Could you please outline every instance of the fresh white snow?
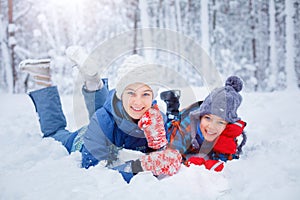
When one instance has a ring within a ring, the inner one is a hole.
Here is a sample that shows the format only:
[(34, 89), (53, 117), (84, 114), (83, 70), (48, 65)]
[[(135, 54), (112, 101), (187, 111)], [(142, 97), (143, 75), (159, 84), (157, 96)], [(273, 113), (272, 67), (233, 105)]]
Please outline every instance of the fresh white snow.
[[(299, 121), (300, 101), (300, 91), (287, 91), (285, 92), (261, 93), (242, 93), (244, 100), (240, 109), (239, 114), (248, 124), (246, 128), (248, 139), (242, 157), (238, 160), (228, 162), (222, 172), (218, 173), (209, 171), (200, 166), (182, 167), (177, 175), (160, 180), (157, 179), (147, 172), (135, 176), (129, 185), (124, 181), (119, 173), (99, 165), (88, 170), (80, 168), (81, 155), (77, 152), (69, 155), (62, 145), (50, 138), (42, 139), (37, 118), (31, 101), (26, 94), (1, 94), (0, 113), (0, 143), (1, 149), (0, 154), (1, 158), (0, 167), (0, 199), (125, 199), (165, 199), (258, 199), (299, 199), (300, 193), (299, 187), (300, 183), (300, 162), (299, 157), (300, 153), (299, 136), (300, 125)], [(72, 96), (62, 96), (63, 107), (69, 123), (68, 127), (73, 130), (76, 126), (72, 110)]]

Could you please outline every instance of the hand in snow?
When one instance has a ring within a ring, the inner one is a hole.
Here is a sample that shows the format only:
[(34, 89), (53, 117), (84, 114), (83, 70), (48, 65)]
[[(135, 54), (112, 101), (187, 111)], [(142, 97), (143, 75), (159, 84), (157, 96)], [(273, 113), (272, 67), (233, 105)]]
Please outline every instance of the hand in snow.
[(153, 152), (148, 155), (142, 156), (139, 160), (141, 161), (141, 165), (144, 171), (150, 171), (155, 175), (170, 175), (170, 176), (176, 173), (177, 173), (180, 168), (182, 159), (181, 155), (178, 151), (173, 149), (168, 148), (161, 151), (159, 151)]
[(146, 138), (148, 142), (148, 146), (151, 148), (155, 149), (159, 149), (163, 147), (168, 143), (166, 139), (166, 135), (163, 118), (161, 114), (157, 105), (157, 104), (151, 108), (147, 111), (144, 114), (138, 123), (138, 125), (144, 132)]
[(217, 172), (219, 172), (223, 170), (224, 166), (224, 162), (216, 160), (205, 160), (204, 158), (198, 157), (190, 157), (185, 163), (188, 167), (192, 164), (198, 165), (200, 166), (204, 164), (205, 168), (209, 170), (213, 170)]

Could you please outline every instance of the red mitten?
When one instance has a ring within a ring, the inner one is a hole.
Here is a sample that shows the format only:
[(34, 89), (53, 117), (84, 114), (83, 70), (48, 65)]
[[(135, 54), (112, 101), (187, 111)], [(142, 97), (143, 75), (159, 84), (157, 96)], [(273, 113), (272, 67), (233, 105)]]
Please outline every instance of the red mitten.
[(147, 111), (144, 114), (140, 120), (139, 119), (138, 125), (144, 132), (145, 136), (147, 140), (148, 144), (149, 147), (155, 149), (159, 149), (163, 147), (168, 143), (166, 138), (166, 134), (164, 124), (163, 118), (161, 114), (157, 105), (157, 104), (151, 108)]
[(190, 157), (185, 163), (188, 167), (192, 164), (198, 165), (200, 166), (204, 164), (205, 168), (209, 170), (213, 170), (218, 172), (222, 171), (222, 170), (224, 167), (224, 162), (216, 160), (205, 160), (204, 158), (200, 157)]
[(190, 166), (192, 164), (199, 165), (199, 166), (205, 163), (205, 159), (201, 157), (191, 157), (184, 163), (188, 166)]
[(182, 158), (180, 153), (176, 150), (167, 148), (161, 151), (159, 151), (153, 152), (148, 155), (142, 156), (139, 160), (141, 161), (141, 165), (144, 171), (150, 171), (155, 175), (170, 175), (170, 176), (176, 173), (180, 169), (181, 163)]
[(240, 120), (235, 123), (230, 124), (229, 123), (219, 137), (213, 149), (216, 153), (217, 152), (225, 154), (234, 154), (236, 153), (237, 145), (235, 138), (242, 134), (243, 130), (246, 125), (246, 123), (241, 120)]
[(224, 162), (216, 160), (207, 160), (207, 162), (206, 160), (204, 164), (206, 168), (206, 169), (213, 170), (217, 172), (219, 172), (223, 170), (224, 166)]

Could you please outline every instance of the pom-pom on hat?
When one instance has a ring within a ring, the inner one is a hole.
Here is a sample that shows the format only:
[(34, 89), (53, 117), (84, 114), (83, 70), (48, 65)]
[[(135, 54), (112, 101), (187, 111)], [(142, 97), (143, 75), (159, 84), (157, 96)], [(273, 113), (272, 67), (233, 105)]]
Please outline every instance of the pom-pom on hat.
[(119, 80), (116, 85), (116, 95), (120, 100), (123, 92), (128, 85), (136, 83), (142, 83), (148, 85), (152, 90), (153, 94), (153, 98), (155, 98), (159, 89), (158, 84), (159, 81), (157, 79), (158, 67), (152, 64), (147, 63), (145, 59), (141, 56), (134, 54), (125, 59), (123, 63), (118, 69), (117, 73), (117, 77)]
[(213, 114), (218, 116), (230, 123), (233, 123), (241, 119), (237, 116), (237, 110), (240, 105), (242, 101), (242, 96), (238, 93), (242, 90), (243, 86), (243, 82), (239, 77), (235, 76), (230, 76), (226, 81), (224, 87), (218, 88), (212, 91), (206, 98), (203, 102), (200, 107), (200, 110), (198, 111), (199, 117), (201, 117), (206, 114)]

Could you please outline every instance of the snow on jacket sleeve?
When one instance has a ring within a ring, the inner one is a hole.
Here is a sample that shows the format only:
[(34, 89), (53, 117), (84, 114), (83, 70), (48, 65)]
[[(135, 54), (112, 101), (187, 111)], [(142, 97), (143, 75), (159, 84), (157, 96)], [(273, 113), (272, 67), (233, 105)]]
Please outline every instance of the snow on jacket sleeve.
[(99, 162), (99, 160), (98, 160), (86, 149), (84, 145), (83, 144), (82, 151), (82, 167), (87, 169), (91, 166), (94, 166), (98, 164)]
[(106, 137), (103, 132), (99, 125), (97, 118), (98, 117), (94, 114), (90, 120), (90, 125), (89, 123), (88, 128), (84, 136), (84, 143), (82, 151), (82, 166), (86, 168), (96, 165), (99, 161), (103, 160), (107, 160), (111, 157), (109, 149), (109, 145), (111, 145), (111, 144)]

